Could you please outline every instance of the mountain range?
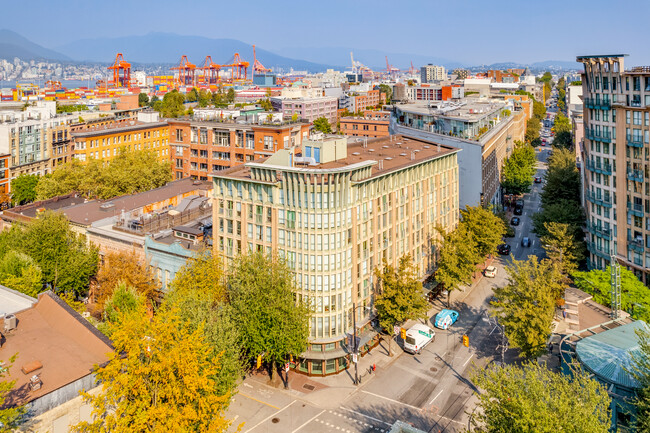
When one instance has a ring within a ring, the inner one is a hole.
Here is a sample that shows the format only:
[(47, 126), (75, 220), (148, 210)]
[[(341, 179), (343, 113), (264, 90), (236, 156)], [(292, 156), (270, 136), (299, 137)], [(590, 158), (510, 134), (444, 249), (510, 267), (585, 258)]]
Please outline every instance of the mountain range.
[[(0, 58), (11, 60), (16, 57), (26, 60), (44, 59), (65, 62), (88, 62), (111, 63), (118, 52), (122, 52), (126, 60), (134, 64), (178, 64), (182, 55), (187, 55), (190, 62), (200, 67), (203, 63), (206, 55), (211, 55), (214, 63), (223, 64), (231, 63), (234, 53), (239, 53), (243, 60), (253, 63), (252, 45), (235, 39), (217, 39), (198, 36), (189, 36), (170, 33), (151, 33), (144, 35), (113, 38), (84, 39), (68, 43), (51, 49), (41, 46), (10, 30), (0, 30)], [(417, 68), (422, 65), (431, 63), (444, 66), (449, 69), (468, 66), (452, 60), (438, 57), (404, 53), (389, 53), (374, 49), (356, 49), (348, 47), (277, 48), (274, 52), (257, 47), (257, 59), (268, 68), (280, 68), (286, 71), (290, 69), (318, 72), (330, 68), (341, 70), (349, 69), (351, 64), (350, 53), (352, 51), (355, 60), (375, 70), (384, 70), (386, 66), (386, 56), (392, 66), (406, 71), (412, 64)], [(547, 68), (577, 69), (579, 65), (575, 62), (556, 60), (526, 64), (507, 62), (472, 67), (472, 69), (500, 69), (508, 67), (529, 67), (535, 70)]]

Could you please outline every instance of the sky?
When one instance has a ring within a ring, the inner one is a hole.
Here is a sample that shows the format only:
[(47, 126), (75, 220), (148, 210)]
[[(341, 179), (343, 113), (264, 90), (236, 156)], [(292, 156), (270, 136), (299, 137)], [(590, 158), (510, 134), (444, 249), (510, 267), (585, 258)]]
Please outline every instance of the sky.
[(109, 0), (32, 0), (28, 1), (0, 0), (1, 15), (15, 18), (2, 20), (0, 25), (48, 48), (87, 38), (139, 35), (161, 31), (188, 35), (237, 39), (278, 53), (282, 48), (346, 47), (428, 55), (469, 64), (486, 64), (509, 61), (524, 63), (547, 60), (575, 60), (576, 55), (629, 53), (625, 66), (650, 65), (650, 30), (642, 19), (650, 14), (650, 0), (489, 0), (444, 0), (367, 1), (333, 0), (322, 1), (254, 0), (231, 1), (209, 0)]

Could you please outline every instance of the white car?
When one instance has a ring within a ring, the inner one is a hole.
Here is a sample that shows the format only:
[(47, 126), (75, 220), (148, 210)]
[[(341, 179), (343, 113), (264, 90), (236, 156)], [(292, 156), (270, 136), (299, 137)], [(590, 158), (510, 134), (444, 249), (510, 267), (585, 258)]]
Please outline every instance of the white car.
[(484, 276), (489, 278), (493, 278), (495, 277), (497, 272), (497, 268), (494, 266), (488, 266), (484, 271)]

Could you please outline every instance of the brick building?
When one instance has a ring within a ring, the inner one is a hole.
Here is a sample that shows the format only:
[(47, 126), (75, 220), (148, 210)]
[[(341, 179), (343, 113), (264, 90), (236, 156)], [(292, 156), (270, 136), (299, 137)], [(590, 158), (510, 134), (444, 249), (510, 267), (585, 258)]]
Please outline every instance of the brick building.
[(343, 135), (350, 136), (357, 136), (373, 138), (389, 136), (390, 111), (365, 111), (363, 117), (354, 116), (346, 117), (342, 117), (339, 122), (340, 124), (340, 131)]

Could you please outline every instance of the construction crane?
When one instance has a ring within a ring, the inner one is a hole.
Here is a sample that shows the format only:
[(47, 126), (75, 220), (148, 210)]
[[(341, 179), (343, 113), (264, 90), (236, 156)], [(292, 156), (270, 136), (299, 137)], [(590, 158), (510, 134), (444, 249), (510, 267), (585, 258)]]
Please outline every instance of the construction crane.
[(63, 89), (63, 87), (60, 81), (58, 81), (48, 80), (50, 81), (46, 81), (44, 85), (44, 88), (52, 90), (58, 90)]
[(208, 85), (217, 84), (219, 80), (219, 72), (222, 66), (213, 62), (211, 56), (207, 55), (205, 59), (204, 63), (202, 67), (203, 74), (204, 84)]
[(249, 66), (249, 62), (243, 61), (240, 56), (239, 53), (235, 53), (231, 61), (226, 64), (222, 65), (223, 68), (231, 68), (231, 72), (229, 80), (233, 82), (236, 80), (247, 80), (247, 71)]
[(122, 53), (117, 53), (114, 64), (107, 68), (113, 71), (113, 79), (111, 83), (111, 87), (128, 87), (131, 82), (131, 64), (125, 61)]
[(411, 65), (408, 71), (410, 75), (415, 75), (417, 71), (414, 67), (413, 64), (412, 60), (410, 63), (410, 65)]
[(183, 55), (178, 66), (170, 68), (173, 70), (178, 70), (178, 84), (185, 86), (195, 86), (195, 71), (196, 67), (194, 64), (190, 63), (186, 55)]
[(256, 72), (257, 73), (263, 74), (267, 72), (271, 72), (271, 69), (265, 67), (257, 60), (256, 55), (256, 50), (255, 45), (252, 45), (253, 49), (254, 58), (253, 69), (253, 74), (254, 76)]
[(390, 76), (395, 72), (399, 72), (401, 71), (397, 68), (396, 68), (389, 64), (389, 62), (387, 56), (386, 57), (386, 71), (389, 76)]

